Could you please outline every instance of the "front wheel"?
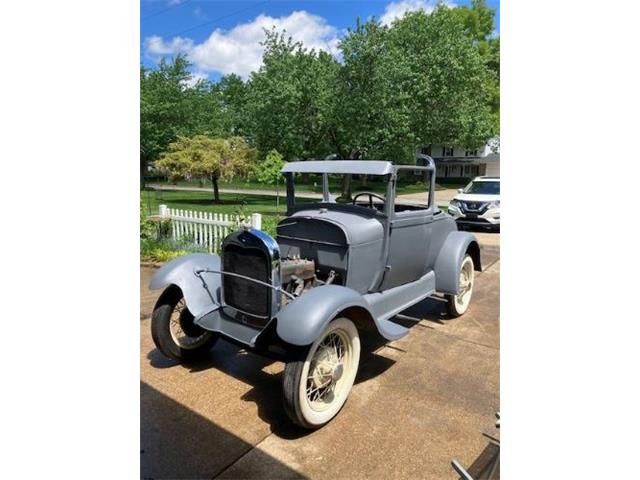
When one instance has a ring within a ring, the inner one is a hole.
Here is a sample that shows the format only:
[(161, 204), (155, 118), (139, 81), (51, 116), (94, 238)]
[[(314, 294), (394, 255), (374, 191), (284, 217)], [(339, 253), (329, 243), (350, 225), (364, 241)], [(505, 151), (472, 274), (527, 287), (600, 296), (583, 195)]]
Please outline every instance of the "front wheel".
[(218, 338), (215, 333), (206, 330), (194, 323), (194, 317), (188, 309), (185, 302), (182, 291), (177, 286), (171, 286), (162, 293), (154, 309), (151, 322), (151, 331), (153, 340), (157, 348), (166, 356), (178, 361), (190, 360), (208, 351)]
[(467, 311), (471, 300), (473, 290), (474, 278), (474, 264), (471, 256), (467, 255), (463, 259), (459, 275), (459, 286), (457, 295), (447, 295), (448, 309), (449, 314), (454, 317), (459, 317)]
[(322, 334), (311, 346), (303, 359), (288, 363), (285, 368), (283, 382), (284, 404), (286, 413), (294, 423), (305, 428), (313, 429), (321, 427), (335, 417), (345, 403), (353, 385), (358, 368), (360, 353), (360, 341), (357, 329), (351, 320), (343, 316), (330, 322)]

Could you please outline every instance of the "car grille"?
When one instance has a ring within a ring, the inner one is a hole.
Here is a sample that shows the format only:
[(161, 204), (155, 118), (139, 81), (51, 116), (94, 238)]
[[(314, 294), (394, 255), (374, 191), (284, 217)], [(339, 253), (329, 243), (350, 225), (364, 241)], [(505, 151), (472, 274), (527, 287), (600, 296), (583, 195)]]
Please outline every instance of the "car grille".
[(472, 217), (461, 217), (456, 220), (459, 223), (466, 223), (485, 224), (491, 224), (489, 221), (484, 218)]
[(460, 200), (461, 210), (465, 213), (470, 213), (483, 214), (488, 208), (488, 202), (461, 201)]
[[(270, 303), (271, 289), (248, 280), (230, 275), (223, 275), (223, 282), (224, 298), (226, 305), (230, 306), (241, 312), (260, 317), (268, 317), (270, 313)], [(244, 248), (231, 244), (226, 246), (223, 255), (223, 270), (256, 279), (270, 284), (269, 263), (265, 254), (256, 248)]]

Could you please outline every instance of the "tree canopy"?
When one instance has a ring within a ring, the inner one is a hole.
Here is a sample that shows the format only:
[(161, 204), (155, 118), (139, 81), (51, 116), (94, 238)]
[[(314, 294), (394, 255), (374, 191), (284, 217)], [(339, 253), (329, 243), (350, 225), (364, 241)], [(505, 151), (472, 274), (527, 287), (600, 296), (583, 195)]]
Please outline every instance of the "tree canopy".
[(276, 184), (282, 175), (281, 171), (285, 163), (281, 154), (276, 150), (272, 150), (267, 153), (265, 158), (258, 166), (256, 177), (259, 182), (267, 184)]
[(170, 143), (167, 150), (156, 163), (157, 167), (168, 171), (172, 176), (180, 178), (191, 177), (205, 177), (211, 180), (214, 193), (214, 201), (219, 203), (218, 179), (229, 181), (240, 175), (245, 175), (252, 169), (257, 157), (255, 149), (249, 146), (242, 137), (220, 138), (214, 138), (204, 135), (196, 135), (192, 137), (180, 137), (174, 142)]
[(246, 114), (250, 122), (250, 137), (262, 152), (274, 149), (281, 153), (286, 160), (311, 158), (322, 154), (330, 148), (327, 141), (328, 118), (332, 92), (332, 83), (340, 66), (334, 57), (325, 52), (308, 51), (299, 44), (281, 34), (272, 31), (267, 33), (262, 67), (251, 75), (249, 82)]
[[(182, 168), (175, 154), (176, 149), (188, 152), (210, 147), (219, 152), (223, 141), (230, 145), (242, 136), (246, 148), (255, 147), (262, 159), (274, 149), (287, 161), (336, 155), (345, 159), (386, 158), (398, 163), (414, 162), (416, 147), (432, 143), (457, 144), (476, 148), (499, 133), (499, 38), (493, 30), (494, 11), (482, 0), (473, 0), (470, 6), (450, 8), (440, 5), (429, 14), (423, 11), (409, 12), (388, 26), (374, 19), (357, 23), (340, 41), (338, 58), (326, 52), (306, 49), (286, 36), (286, 32), (267, 31), (263, 65), (245, 81), (237, 75), (224, 76), (217, 82), (201, 81), (193, 83), (188, 62), (182, 55), (153, 69), (141, 68), (141, 171), (167, 151), (162, 162), (176, 161), (176, 172)], [(223, 178), (224, 162), (217, 176)]]

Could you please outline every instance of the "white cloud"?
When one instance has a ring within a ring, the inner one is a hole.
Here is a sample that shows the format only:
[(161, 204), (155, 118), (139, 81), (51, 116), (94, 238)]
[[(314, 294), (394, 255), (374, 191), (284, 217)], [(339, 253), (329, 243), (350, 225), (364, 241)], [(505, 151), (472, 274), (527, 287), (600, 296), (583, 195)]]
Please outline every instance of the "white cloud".
[(289, 15), (277, 18), (262, 14), (257, 17), (251, 22), (240, 24), (227, 31), (219, 29), (214, 30), (208, 38), (201, 43), (195, 44), (191, 39), (179, 37), (166, 41), (158, 36), (149, 37), (145, 40), (146, 52), (153, 55), (172, 55), (185, 52), (200, 72), (219, 72), (223, 74), (235, 73), (245, 78), (253, 71), (258, 70), (262, 62), (263, 46), (259, 43), (265, 39), (264, 29), (271, 30), (274, 26), (277, 31), (285, 30), (287, 35), (300, 42), (307, 48), (327, 51), (337, 56), (338, 30), (333, 26), (328, 24), (325, 18), (302, 11), (295, 11)]
[(165, 42), (160, 36), (152, 36), (145, 39), (145, 48), (148, 53), (154, 55), (174, 55), (180, 53), (188, 53), (193, 47), (193, 42), (191, 39), (179, 37), (174, 37), (171, 42)]
[(186, 1), (187, 0), (170, 0), (166, 3), (171, 6), (176, 5), (178, 5)]
[(204, 80), (208, 79), (208, 74), (203, 72), (196, 71), (191, 73), (191, 78), (188, 80), (184, 82), (184, 87), (185, 86), (189, 88), (194, 87), (200, 80)]
[(396, 18), (402, 18), (406, 12), (422, 10), (430, 14), (440, 2), (441, 3), (450, 8), (455, 6), (455, 4), (447, 1), (441, 2), (430, 0), (402, 0), (397, 2), (393, 2), (387, 5), (383, 14), (380, 19), (381, 24), (390, 25)]

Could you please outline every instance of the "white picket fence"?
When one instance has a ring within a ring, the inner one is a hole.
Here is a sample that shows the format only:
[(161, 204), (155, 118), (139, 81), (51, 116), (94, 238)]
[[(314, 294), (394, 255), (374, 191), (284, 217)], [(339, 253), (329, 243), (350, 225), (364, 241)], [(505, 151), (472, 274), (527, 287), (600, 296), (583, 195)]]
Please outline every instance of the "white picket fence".
[[(159, 217), (171, 220), (170, 229), (172, 240), (177, 241), (187, 238), (195, 244), (206, 249), (211, 253), (218, 253), (223, 240), (227, 235), (240, 226), (242, 222), (239, 217), (227, 214), (167, 208), (167, 205), (159, 205)], [(261, 229), (261, 214), (255, 212), (251, 217), (250, 225), (254, 228)]]

